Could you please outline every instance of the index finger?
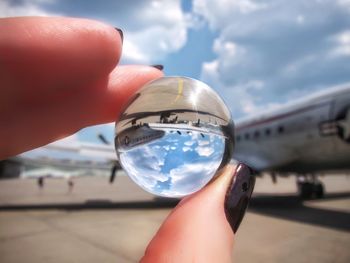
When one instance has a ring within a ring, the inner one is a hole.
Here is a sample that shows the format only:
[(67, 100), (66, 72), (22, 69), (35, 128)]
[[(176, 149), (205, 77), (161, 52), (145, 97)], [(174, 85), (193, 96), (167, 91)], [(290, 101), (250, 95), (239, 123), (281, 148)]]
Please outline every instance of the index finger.
[(163, 75), (160, 71), (155, 68), (143, 66), (115, 67), (120, 58), (122, 41), (119, 32), (112, 27), (95, 21), (70, 18), (18, 18), (0, 19), (0, 86), (0, 150), (0, 159), (8, 157), (30, 149), (44, 145), (52, 141), (74, 133), (85, 126), (114, 121), (130, 96), (145, 83)]
[(66, 93), (70, 93), (79, 89), (86, 89), (92, 86), (91, 83), (98, 79), (107, 75), (116, 65), (120, 58), (122, 42), (118, 31), (112, 27), (96, 21), (82, 19), (58, 17), (23, 17), (19, 18), (6, 18), (0, 19), (0, 79), (1, 83), (0, 112), (11, 109), (15, 104), (17, 108), (23, 106), (27, 107), (53, 99)]

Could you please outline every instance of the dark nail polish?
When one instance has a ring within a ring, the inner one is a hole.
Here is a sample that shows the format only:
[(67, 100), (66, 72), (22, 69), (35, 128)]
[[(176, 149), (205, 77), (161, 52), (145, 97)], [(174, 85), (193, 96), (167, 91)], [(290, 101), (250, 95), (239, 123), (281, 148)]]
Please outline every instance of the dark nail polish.
[(226, 217), (234, 233), (236, 233), (243, 218), (251, 197), (254, 188), (255, 182), (255, 176), (250, 168), (243, 164), (238, 164), (235, 170), (233, 178), (231, 183), (227, 190), (224, 207)]
[(150, 65), (153, 67), (161, 71), (165, 68), (164, 67), (163, 65)]
[(117, 28), (115, 28), (118, 32), (120, 35), (122, 42), (123, 43), (124, 36), (123, 35), (123, 31), (121, 29)]

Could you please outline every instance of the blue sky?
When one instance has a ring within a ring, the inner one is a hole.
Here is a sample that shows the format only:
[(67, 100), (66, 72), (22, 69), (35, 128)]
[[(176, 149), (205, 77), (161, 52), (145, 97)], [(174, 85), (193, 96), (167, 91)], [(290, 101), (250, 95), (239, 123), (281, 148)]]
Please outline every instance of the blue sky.
[[(124, 32), (125, 39), (121, 64), (164, 64), (166, 75), (183, 75), (203, 80), (217, 91), (223, 98), (231, 110), (234, 119), (259, 112), (264, 109), (272, 109), (285, 103), (302, 97), (313, 92), (350, 81), (350, 0), (297, 0), (293, 1), (277, 0), (236, 0), (146, 1), (136, 0), (132, 1), (34, 0), (8, 0), (0, 2), (0, 16), (39, 15), (45, 16), (58, 15), (90, 18), (100, 20), (121, 28)], [(96, 141), (96, 132), (103, 132), (111, 141), (113, 137), (113, 125), (105, 125), (82, 130), (74, 139)]]
[(226, 140), (222, 137), (215, 135), (210, 135), (206, 134), (203, 136), (198, 132), (187, 133), (185, 129), (181, 135), (171, 130), (165, 130), (165, 134), (162, 138), (125, 152), (121, 152), (119, 156), (124, 168), (133, 180), (148, 191), (165, 196), (183, 196), (198, 190), (210, 181), (216, 172), (221, 163), (224, 153)]

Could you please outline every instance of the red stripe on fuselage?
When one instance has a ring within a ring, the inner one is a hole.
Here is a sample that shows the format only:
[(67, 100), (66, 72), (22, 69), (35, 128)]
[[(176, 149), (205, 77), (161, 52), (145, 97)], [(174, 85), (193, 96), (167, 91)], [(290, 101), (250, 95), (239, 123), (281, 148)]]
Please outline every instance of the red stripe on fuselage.
[(293, 115), (301, 113), (330, 104), (330, 101), (326, 102), (308, 106), (298, 109), (288, 112), (277, 115), (264, 119), (249, 123), (245, 124), (244, 123), (241, 127), (239, 124), (236, 126), (236, 131), (242, 130), (248, 128), (252, 128), (252, 127), (278, 120), (289, 117)]

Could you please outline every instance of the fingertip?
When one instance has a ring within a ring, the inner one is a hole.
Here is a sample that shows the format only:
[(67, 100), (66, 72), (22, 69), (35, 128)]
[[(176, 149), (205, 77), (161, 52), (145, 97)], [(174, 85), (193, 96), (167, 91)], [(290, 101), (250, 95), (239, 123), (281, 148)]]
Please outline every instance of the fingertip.
[(164, 76), (163, 72), (151, 66), (141, 65), (123, 65), (115, 68), (110, 75), (109, 82), (109, 90), (110, 98), (114, 98), (118, 97), (118, 104), (115, 104), (116, 109), (113, 111), (120, 113), (121, 109), (123, 109), (135, 93), (143, 87), (146, 83)]
[(84, 61), (95, 61), (98, 66), (97, 71), (101, 70), (104, 74), (113, 70), (120, 60), (122, 50), (123, 40), (122, 30), (118, 28), (118, 31), (112, 26), (102, 22), (88, 19), (76, 18), (58, 18), (52, 25), (52, 32), (62, 30), (68, 39), (70, 33), (72, 38), (74, 38), (76, 52), (83, 53), (88, 59)]
[(123, 39), (123, 33), (122, 29), (116, 28), (104, 23), (98, 21), (82, 19), (80, 22), (82, 27), (86, 28), (86, 39), (94, 38), (96, 47), (98, 49), (103, 60), (105, 60), (105, 64), (109, 72), (113, 70), (118, 63), (120, 59), (122, 51)]
[(232, 258), (232, 251), (234, 234), (226, 218), (224, 210), (224, 203), (226, 192), (233, 175), (234, 166), (230, 165), (223, 169), (218, 177), (201, 190), (183, 199), (171, 213), (164, 222), (147, 248), (142, 262), (161, 262), (166, 258), (172, 260), (176, 259), (180, 262), (194, 261), (203, 262), (231, 262)]
[[(125, 85), (126, 83), (135, 82), (135, 84), (138, 84), (136, 88), (141, 88), (142, 85), (150, 81), (164, 76), (164, 73), (159, 69), (152, 66), (142, 65), (122, 65), (117, 67), (111, 72), (109, 84), (110, 88), (114, 89)], [(123, 90), (128, 90), (127, 88)]]
[(109, 77), (109, 89), (111, 93), (115, 93), (115, 95), (111, 95), (111, 97), (118, 96), (119, 105), (122, 107), (127, 100), (147, 83), (163, 76), (163, 72), (151, 66), (141, 65), (122, 65), (115, 68), (111, 73)]
[[(88, 105), (85, 105), (81, 108), (88, 109), (84, 115), (88, 115), (88, 118), (80, 118), (83, 120), (82, 125), (86, 126), (118, 121), (119, 117), (126, 105), (137, 91), (143, 87), (147, 83), (163, 76), (163, 72), (150, 66), (138, 65), (121, 65), (114, 68), (112, 72), (109, 75), (108, 80), (106, 85), (100, 85), (104, 87), (96, 88), (93, 94), (94, 99), (88, 101)], [(87, 103), (85, 100), (83, 103)]]

